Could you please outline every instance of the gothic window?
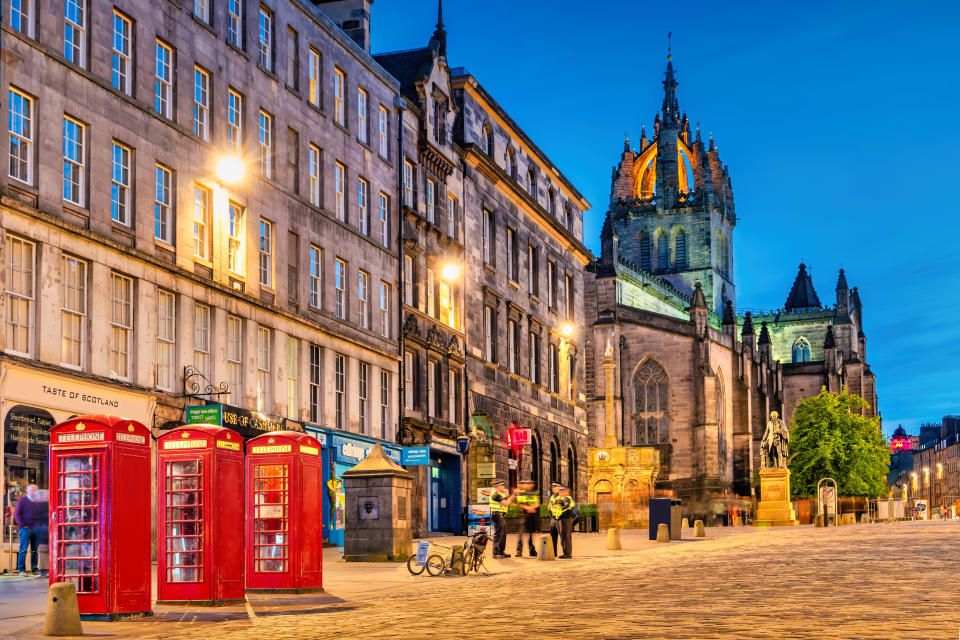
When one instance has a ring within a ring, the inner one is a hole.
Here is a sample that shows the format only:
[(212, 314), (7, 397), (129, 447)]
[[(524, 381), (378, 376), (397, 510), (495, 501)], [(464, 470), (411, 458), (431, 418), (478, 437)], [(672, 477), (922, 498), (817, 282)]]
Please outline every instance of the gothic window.
[(559, 449), (556, 442), (551, 442), (550, 449), (550, 479), (551, 483), (561, 483), (561, 463), (559, 455)]
[(528, 172), (528, 190), (531, 196), (536, 200), (537, 198), (537, 180), (535, 171), (531, 168)]
[(675, 246), (675, 261), (677, 269), (684, 269), (688, 267), (687, 245), (686, 232), (681, 228), (676, 231)]
[(577, 484), (576, 477), (577, 479), (576, 456), (574, 448), (571, 446), (568, 450), (567, 458), (568, 464), (568, 475), (567, 477), (566, 486), (570, 488), (574, 496), (576, 496), (575, 492)]
[(658, 230), (657, 235), (657, 269), (665, 270), (669, 268), (669, 244), (667, 234), (662, 230)]
[(518, 176), (516, 158), (515, 151), (511, 148), (507, 152), (507, 171), (510, 176), (513, 180), (517, 180)]
[(651, 241), (650, 234), (645, 231), (641, 231), (640, 233), (639, 254), (639, 262), (641, 269), (647, 270), (651, 270)]
[(803, 336), (796, 339), (793, 345), (793, 362), (797, 363), (810, 362), (810, 346), (808, 341)]
[(718, 375), (716, 383), (715, 398), (716, 422), (718, 426), (718, 456), (719, 474), (723, 477), (726, 467), (727, 449), (725, 420), (726, 416), (725, 405), (724, 390), (722, 377)]
[(638, 369), (633, 378), (634, 402), (633, 422), (634, 430), (634, 445), (668, 443), (669, 435), (668, 383), (664, 369), (651, 358), (644, 361)]
[(491, 126), (488, 124), (484, 124), (481, 135), (481, 147), (486, 154), (492, 158), (494, 150), (493, 139), (493, 134)]

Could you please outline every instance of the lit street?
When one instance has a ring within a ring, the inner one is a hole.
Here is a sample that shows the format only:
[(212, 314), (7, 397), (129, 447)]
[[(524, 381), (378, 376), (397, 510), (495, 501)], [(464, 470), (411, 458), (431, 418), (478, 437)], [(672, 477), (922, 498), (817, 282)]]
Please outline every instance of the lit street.
[[(252, 608), (188, 609), (156, 606), (153, 619), (115, 623), (83, 623), (87, 636), (115, 638), (248, 638), (258, 640), (289, 638), (464, 638), (468, 637), (553, 638), (890, 638), (891, 618), (896, 618), (897, 639), (955, 638), (959, 623), (955, 604), (960, 593), (951, 563), (960, 521), (935, 521), (822, 528), (801, 527), (760, 530), (752, 528), (707, 529), (707, 540), (687, 539), (666, 545), (645, 541), (636, 531), (623, 534), (624, 551), (604, 551), (601, 534), (578, 536), (575, 543), (586, 555), (570, 561), (540, 562), (528, 559), (491, 562), (491, 576), (444, 577), (410, 576), (403, 565), (327, 564), (326, 594), (272, 597), (275, 607), (251, 595)], [(0, 636), (21, 638), (40, 633), (41, 615), (18, 617), (28, 606), (40, 613), (45, 595), (42, 586), (9, 602), (11, 580), (0, 582), (3, 598)], [(922, 556), (908, 552), (917, 547), (926, 550)]]

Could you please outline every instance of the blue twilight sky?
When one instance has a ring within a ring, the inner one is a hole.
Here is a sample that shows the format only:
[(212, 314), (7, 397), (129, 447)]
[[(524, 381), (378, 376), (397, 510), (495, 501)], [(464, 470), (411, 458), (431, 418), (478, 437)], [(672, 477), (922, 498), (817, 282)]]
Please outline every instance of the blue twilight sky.
[[(960, 347), (956, 327), (960, 318), (960, 206), (956, 195), (960, 58), (955, 40), (960, 4), (946, 1), (795, 2), (647, 2), (616, 0), (591, 4), (578, 0), (446, 0), (444, 8), (450, 66), (465, 66), (594, 205), (585, 222), (585, 243), (599, 255), (599, 233), (608, 202), (611, 168), (618, 160), (625, 132), (637, 141), (642, 123), (650, 129), (661, 102), (667, 31), (672, 31), (679, 104), (705, 135), (712, 133), (731, 174), (739, 219), (734, 238), (737, 299), (739, 308), (781, 308), (801, 262), (807, 263), (822, 303), (832, 305), (838, 268), (845, 267), (850, 286), (859, 286), (863, 303), (868, 360), (878, 377), (879, 403), (887, 435), (901, 423), (913, 434), (921, 423), (960, 411)], [(374, 53), (419, 47), (427, 42), (436, 22), (436, 0), (377, 0), (372, 8)]]

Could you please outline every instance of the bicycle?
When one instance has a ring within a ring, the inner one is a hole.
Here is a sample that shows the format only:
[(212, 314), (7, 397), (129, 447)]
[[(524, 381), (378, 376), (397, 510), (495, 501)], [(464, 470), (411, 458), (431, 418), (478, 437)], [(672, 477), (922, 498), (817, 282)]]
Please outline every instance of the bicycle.
[(463, 549), (463, 574), (466, 575), (471, 571), (478, 574), (482, 567), (486, 572), (484, 564), (484, 556), (486, 548), (490, 538), (486, 532), (481, 530), (472, 535), (464, 544)]

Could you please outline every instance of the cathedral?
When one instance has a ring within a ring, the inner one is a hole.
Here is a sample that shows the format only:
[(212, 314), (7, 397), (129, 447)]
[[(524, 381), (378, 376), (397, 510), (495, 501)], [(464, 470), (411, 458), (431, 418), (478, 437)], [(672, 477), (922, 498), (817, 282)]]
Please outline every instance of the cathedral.
[[(591, 443), (600, 447), (611, 429), (621, 445), (657, 448), (660, 457), (655, 489), (672, 491), (694, 512), (708, 513), (714, 496), (754, 496), (753, 474), (759, 467), (759, 445), (770, 413), (777, 410), (788, 424), (797, 402), (825, 387), (834, 392), (844, 387), (868, 401), (870, 415), (876, 415), (875, 377), (867, 363), (861, 301), (856, 287), (849, 287), (843, 270), (838, 273), (833, 306), (822, 305), (806, 267), (802, 263), (781, 309), (759, 314), (738, 314), (733, 267), (733, 234), (737, 220), (731, 177), (711, 137), (705, 142), (678, 105), (676, 72), (668, 54), (662, 102), (649, 139), (645, 127), (636, 150), (627, 141), (612, 176), (610, 201), (602, 231), (601, 257), (588, 268), (585, 281), (585, 305), (588, 327), (586, 380)], [(604, 414), (605, 385), (602, 364), (607, 349), (614, 350), (616, 411), (610, 425)]]

